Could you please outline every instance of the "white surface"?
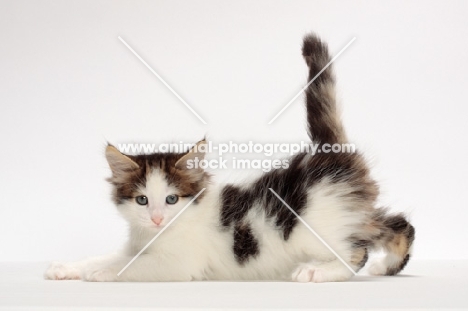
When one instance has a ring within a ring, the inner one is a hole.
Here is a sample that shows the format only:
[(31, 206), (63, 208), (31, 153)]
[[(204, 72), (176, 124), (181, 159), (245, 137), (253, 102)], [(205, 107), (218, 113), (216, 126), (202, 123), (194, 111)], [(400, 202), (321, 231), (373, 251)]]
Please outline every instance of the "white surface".
[(468, 308), (468, 261), (411, 261), (402, 275), (394, 277), (373, 277), (365, 275), (358, 275), (348, 282), (313, 284), (278, 282), (206, 282), (172, 283), (88, 283), (80, 281), (46, 281), (41, 278), (46, 265), (42, 263), (0, 263), (0, 310), (22, 309), (27, 310), (43, 309), (48, 311), (53, 307), (60, 309), (82, 308), (115, 309), (123, 309), (134, 310), (138, 308), (237, 308), (276, 309), (309, 308), (338, 309), (410, 309), (421, 308), (428, 309), (459, 308), (464, 309)]
[[(302, 35), (315, 30), (330, 44), (330, 51), (335, 55), (353, 36), (357, 39), (335, 62), (346, 127), (350, 138), (374, 161), (376, 178), (382, 182), (382, 203), (397, 211), (409, 211), (417, 233), (414, 257), (419, 258), (468, 258), (466, 243), (468, 148), (467, 95), (468, 1), (100, 1), (45, 1), (1, 0), (0, 5), (0, 139), (2, 147), (0, 158), (0, 211), (1, 261), (39, 261), (67, 259), (71, 260), (112, 251), (121, 244), (126, 234), (125, 226), (109, 199), (109, 188), (104, 179), (110, 174), (103, 153), (106, 140), (115, 143), (140, 142), (197, 141), (205, 135), (214, 140), (295, 142), (306, 138), (302, 95), (271, 125), (266, 124), (306, 84), (307, 68), (300, 54)], [(117, 39), (121, 35), (209, 124), (204, 125)]]

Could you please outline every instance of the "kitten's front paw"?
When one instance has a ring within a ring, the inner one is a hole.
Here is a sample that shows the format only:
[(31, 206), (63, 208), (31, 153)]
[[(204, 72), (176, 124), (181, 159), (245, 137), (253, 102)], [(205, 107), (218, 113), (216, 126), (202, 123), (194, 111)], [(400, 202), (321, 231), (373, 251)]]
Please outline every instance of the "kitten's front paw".
[(44, 279), (55, 280), (78, 280), (82, 278), (80, 276), (81, 272), (74, 264), (68, 263), (52, 262), (50, 266), (47, 269), (44, 274)]
[(112, 269), (106, 268), (100, 268), (102, 269), (90, 270), (84, 272), (83, 279), (84, 281), (95, 282), (113, 282), (117, 281), (118, 275), (117, 277), (117, 272)]
[(313, 265), (309, 264), (302, 264), (293, 272), (292, 276), (292, 280), (298, 282), (313, 282), (318, 283), (325, 282), (326, 280), (324, 276), (325, 271), (324, 273), (323, 269), (318, 268)]

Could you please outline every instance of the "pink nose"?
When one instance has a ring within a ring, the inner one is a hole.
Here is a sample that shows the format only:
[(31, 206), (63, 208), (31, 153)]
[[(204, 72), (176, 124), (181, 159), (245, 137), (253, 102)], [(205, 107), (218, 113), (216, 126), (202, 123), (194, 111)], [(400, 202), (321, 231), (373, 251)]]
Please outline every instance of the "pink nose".
[(154, 223), (159, 226), (163, 220), (164, 218), (160, 216), (154, 216), (151, 218)]

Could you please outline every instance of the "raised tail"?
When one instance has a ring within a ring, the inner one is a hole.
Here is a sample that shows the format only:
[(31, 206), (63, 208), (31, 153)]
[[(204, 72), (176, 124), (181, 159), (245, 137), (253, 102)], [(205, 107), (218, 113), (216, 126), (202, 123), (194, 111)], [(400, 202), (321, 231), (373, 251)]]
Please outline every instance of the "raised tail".
[(403, 214), (389, 215), (387, 214), (386, 209), (377, 209), (374, 213), (373, 217), (374, 226), (379, 229), (379, 233), (373, 237), (371, 244), (377, 248), (381, 248), (385, 251), (386, 255), (384, 258), (373, 262), (369, 268), (369, 273), (376, 275), (394, 275), (400, 272), (406, 265), (410, 259), (412, 247), (415, 237), (415, 229), (406, 219)]
[(335, 81), (331, 65), (321, 72), (331, 60), (327, 45), (320, 40), (315, 34), (309, 34), (304, 37), (302, 51), (303, 56), (309, 68), (308, 87), (305, 92), (306, 96), (307, 119), (309, 136), (313, 142), (320, 144), (328, 143), (330, 144), (346, 142), (346, 136), (339, 116), (337, 111), (335, 93)]

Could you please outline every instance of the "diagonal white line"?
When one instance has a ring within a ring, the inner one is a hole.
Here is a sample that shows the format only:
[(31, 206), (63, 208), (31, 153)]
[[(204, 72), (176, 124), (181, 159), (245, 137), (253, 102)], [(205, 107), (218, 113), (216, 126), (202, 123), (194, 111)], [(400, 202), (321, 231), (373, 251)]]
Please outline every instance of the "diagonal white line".
[(179, 211), (169, 223), (154, 237), (146, 244), (140, 252), (135, 255), (129, 263), (123, 268), (121, 270), (116, 276), (120, 276), (137, 258), (155, 241), (172, 223), (190, 206), (197, 198), (200, 194), (204, 192), (206, 188), (204, 188), (192, 198), (181, 211)]
[(324, 245), (340, 260), (354, 275), (358, 274), (349, 266), (347, 262), (342, 259), (322, 238), (303, 220), (303, 218), (298, 215), (272, 188), (268, 188), (288, 209), (306, 226)]
[(304, 87), (281, 109), (278, 113), (268, 124), (272, 124), (292, 103), (300, 96), (303, 91), (307, 89), (310, 85), (312, 83), (338, 58), (351, 44), (355, 41), (356, 37), (353, 37), (351, 41), (335, 56), (331, 59), (319, 73), (315, 75), (315, 77)]
[(119, 36), (118, 37), (118, 38), (135, 56), (153, 73), (170, 91), (188, 108), (202, 123), (206, 125), (207, 124), (193, 108), (180, 96), (174, 91), (175, 90), (165, 82), (160, 75), (155, 72), (140, 56), (140, 55), (135, 52), (126, 42), (126, 41)]

